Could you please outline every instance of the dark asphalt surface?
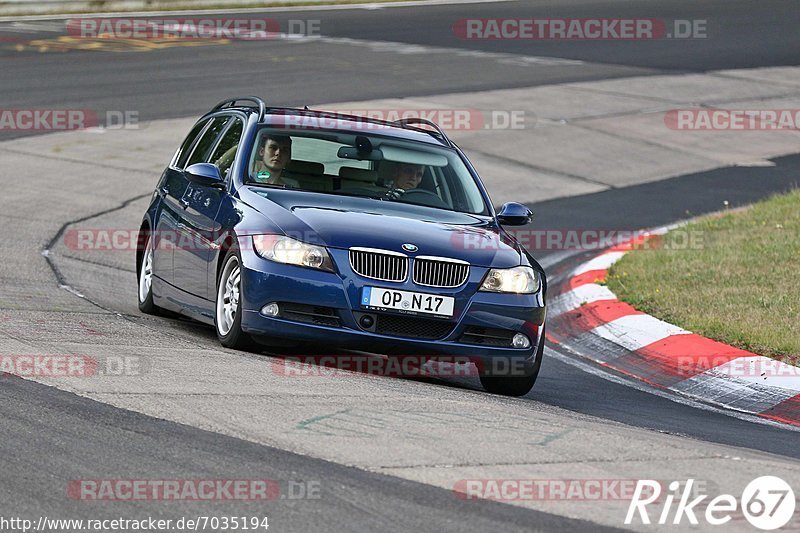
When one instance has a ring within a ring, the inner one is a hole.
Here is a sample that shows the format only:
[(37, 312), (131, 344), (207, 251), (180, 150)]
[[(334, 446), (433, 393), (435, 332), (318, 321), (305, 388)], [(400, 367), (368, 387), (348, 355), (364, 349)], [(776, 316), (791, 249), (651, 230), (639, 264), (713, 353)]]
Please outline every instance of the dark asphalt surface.
[[(141, 519), (149, 517), (174, 520), (204, 516), (268, 517), (271, 530), (304, 532), (311, 531), (488, 531), (573, 530), (613, 531), (594, 524), (489, 501), (457, 499), (451, 491), (352, 468), (137, 414), (18, 378), (4, 378), (0, 387), (0, 415), (3, 421), (3, 437), (0, 451), (3, 461), (0, 489), (0, 517), (19, 516), (35, 520), (44, 512), (52, 518)], [(273, 500), (249, 502), (159, 501), (148, 500), (113, 502), (66, 498), (69, 482), (91, 479), (119, 479), (121, 457), (126, 465), (126, 479), (249, 480), (254, 479), (279, 481), (280, 495)], [(314, 498), (296, 498), (307, 490)]]
[(800, 187), (800, 156), (794, 155), (773, 159), (775, 166), (763, 167), (728, 167), (678, 177), (660, 181), (537, 203), (529, 205), (534, 212), (534, 226), (538, 229), (580, 229), (635, 230), (661, 226), (707, 213), (724, 210), (726, 200), (730, 209), (747, 205), (771, 195)]
[[(800, 42), (792, 31), (800, 22), (800, 13), (792, 0), (769, 0), (756, 3), (741, 1), (715, 0), (699, 2), (689, 0), (651, 1), (575, 0), (567, 2), (557, 0), (517, 2), (434, 7), (427, 10), (423, 21), (413, 9), (392, 13), (392, 24), (380, 23), (381, 12), (371, 12), (360, 18), (341, 13), (326, 20), (323, 33), (327, 35), (465, 48), (530, 55), (566, 58), (606, 64), (682, 72), (797, 64), (800, 53)], [(451, 29), (454, 19), (489, 18), (647, 18), (665, 20), (707, 20), (707, 38), (684, 40), (657, 40), (633, 42), (611, 41), (586, 41), (470, 40), (457, 38)]]
[[(403, 43), (520, 55), (581, 60), (588, 64), (573, 66), (538, 65), (525, 67), (480, 58), (454, 58), (445, 54), (385, 54), (366, 47), (278, 41), (234, 42), (224, 46), (180, 47), (133, 53), (110, 53), (82, 50), (59, 51), (51, 44), (48, 52), (40, 52), (40, 46), (18, 46), (32, 40), (54, 40), (66, 33), (62, 21), (29, 22), (22, 31), (11, 23), (0, 23), (0, 59), (7, 74), (0, 83), (3, 107), (24, 108), (39, 106), (94, 109), (104, 116), (107, 110), (136, 110), (141, 120), (198, 115), (231, 94), (256, 94), (279, 106), (518, 87), (653, 74), (796, 64), (800, 54), (800, 43), (796, 29), (800, 24), (800, 13), (794, 0), (771, 0), (759, 2), (716, 0), (699, 3), (690, 0), (617, 2), (584, 0), (566, 3), (552, 0), (379, 9), (234, 15), (238, 18), (274, 18), (282, 29), (288, 28), (288, 19), (319, 20), (320, 33), (326, 37)], [(456, 37), (451, 25), (463, 18), (513, 18), (518, 17), (606, 17), (707, 20), (707, 38), (640, 41), (581, 41), (467, 40)]]
[[(799, 13), (797, 1), (685, 1), (655, 2), (635, 1), (518, 2), (366, 11), (303, 12), (299, 17), (322, 19), (322, 34), (330, 36), (583, 60), (587, 65), (518, 67), (486, 58), (454, 59), (433, 54), (386, 55), (366, 47), (275, 42), (165, 49), (142, 53), (15, 50), (15, 41), (0, 41), (0, 57), (5, 73), (0, 80), (0, 107), (48, 107), (139, 110), (141, 120), (196, 115), (230, 94), (260, 94), (276, 105), (424, 95), (640, 75), (796, 64), (800, 58)], [(140, 509), (135, 505), (96, 507), (64, 498), (67, 481), (92, 473), (98, 478), (114, 477), (121, 456), (132, 466), (130, 477), (230, 478), (239, 471), (244, 478), (321, 480), (325, 498), (298, 502), (278, 501), (262, 506), (225, 507), (230, 514), (274, 514), (278, 530), (454, 530), (585, 529), (590, 525), (506, 505), (459, 501), (448, 491), (317, 460), (125, 411), (34, 383), (5, 378), (0, 383), (2, 481), (0, 485), (0, 514), (35, 516), (45, 508), (60, 516), (100, 516), (118, 511), (129, 517)], [(725, 169), (638, 186), (535, 204), (536, 228), (571, 228), (638, 229), (720, 209), (725, 199), (733, 208), (798, 184), (799, 156), (778, 159), (775, 167)], [(562, 362), (548, 358), (531, 399), (623, 423), (797, 458), (800, 454), (800, 433), (739, 420), (677, 403), (582, 372)], [(452, 35), (451, 24), (461, 18), (548, 17), (639, 17), (708, 20), (708, 39), (686, 41), (616, 42), (463, 41)], [(210, 504), (154, 506), (148, 501), (141, 514), (172, 516), (219, 512)], [(0, 22), (0, 36), (23, 40), (56, 38), (55, 32), (4, 32)], [(282, 22), (290, 16), (269, 14)], [(0, 140), (15, 136), (0, 132)]]

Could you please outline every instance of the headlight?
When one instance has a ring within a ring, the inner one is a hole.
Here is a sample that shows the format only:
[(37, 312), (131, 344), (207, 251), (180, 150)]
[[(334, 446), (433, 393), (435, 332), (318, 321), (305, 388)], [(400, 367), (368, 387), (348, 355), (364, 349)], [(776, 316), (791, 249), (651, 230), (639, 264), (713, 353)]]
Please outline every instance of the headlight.
[(329, 271), (333, 271), (333, 265), (326, 248), (308, 244), (281, 235), (257, 235), (253, 237), (254, 248), (258, 255), (266, 259), (282, 263)]
[(507, 269), (491, 269), (486, 276), (479, 290), (484, 291), (503, 293), (508, 293), (529, 294), (537, 292), (540, 286), (540, 282), (538, 272), (529, 267), (523, 266), (520, 266)]

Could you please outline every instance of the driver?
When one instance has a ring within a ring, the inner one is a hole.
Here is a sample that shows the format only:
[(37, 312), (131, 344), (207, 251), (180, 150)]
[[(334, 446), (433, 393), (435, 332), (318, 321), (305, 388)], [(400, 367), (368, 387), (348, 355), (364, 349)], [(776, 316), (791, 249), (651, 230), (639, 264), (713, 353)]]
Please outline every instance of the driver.
[(421, 182), (424, 172), (424, 167), (420, 165), (404, 163), (395, 163), (393, 174), (391, 178), (393, 188), (398, 189), (402, 189), (406, 191), (417, 188)]

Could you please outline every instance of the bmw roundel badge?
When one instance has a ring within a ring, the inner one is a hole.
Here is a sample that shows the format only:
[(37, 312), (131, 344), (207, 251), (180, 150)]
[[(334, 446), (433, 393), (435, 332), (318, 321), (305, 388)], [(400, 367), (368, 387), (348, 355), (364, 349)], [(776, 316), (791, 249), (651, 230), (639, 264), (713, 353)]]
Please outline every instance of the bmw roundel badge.
[(419, 248), (415, 245), (410, 243), (406, 243), (402, 245), (402, 249), (408, 252), (416, 252)]

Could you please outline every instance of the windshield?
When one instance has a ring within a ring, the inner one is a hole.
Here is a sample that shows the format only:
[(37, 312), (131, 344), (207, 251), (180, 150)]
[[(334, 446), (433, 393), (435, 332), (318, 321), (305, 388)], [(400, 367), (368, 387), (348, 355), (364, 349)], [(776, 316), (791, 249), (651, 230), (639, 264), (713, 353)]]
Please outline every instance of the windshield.
[(334, 194), (364, 196), (380, 200), (393, 201), (474, 214), (488, 214), (487, 208), (477, 185), (458, 154), (451, 150), (409, 141), (384, 137), (330, 132), (290, 132), (263, 127), (259, 132), (249, 159), (247, 183)]

